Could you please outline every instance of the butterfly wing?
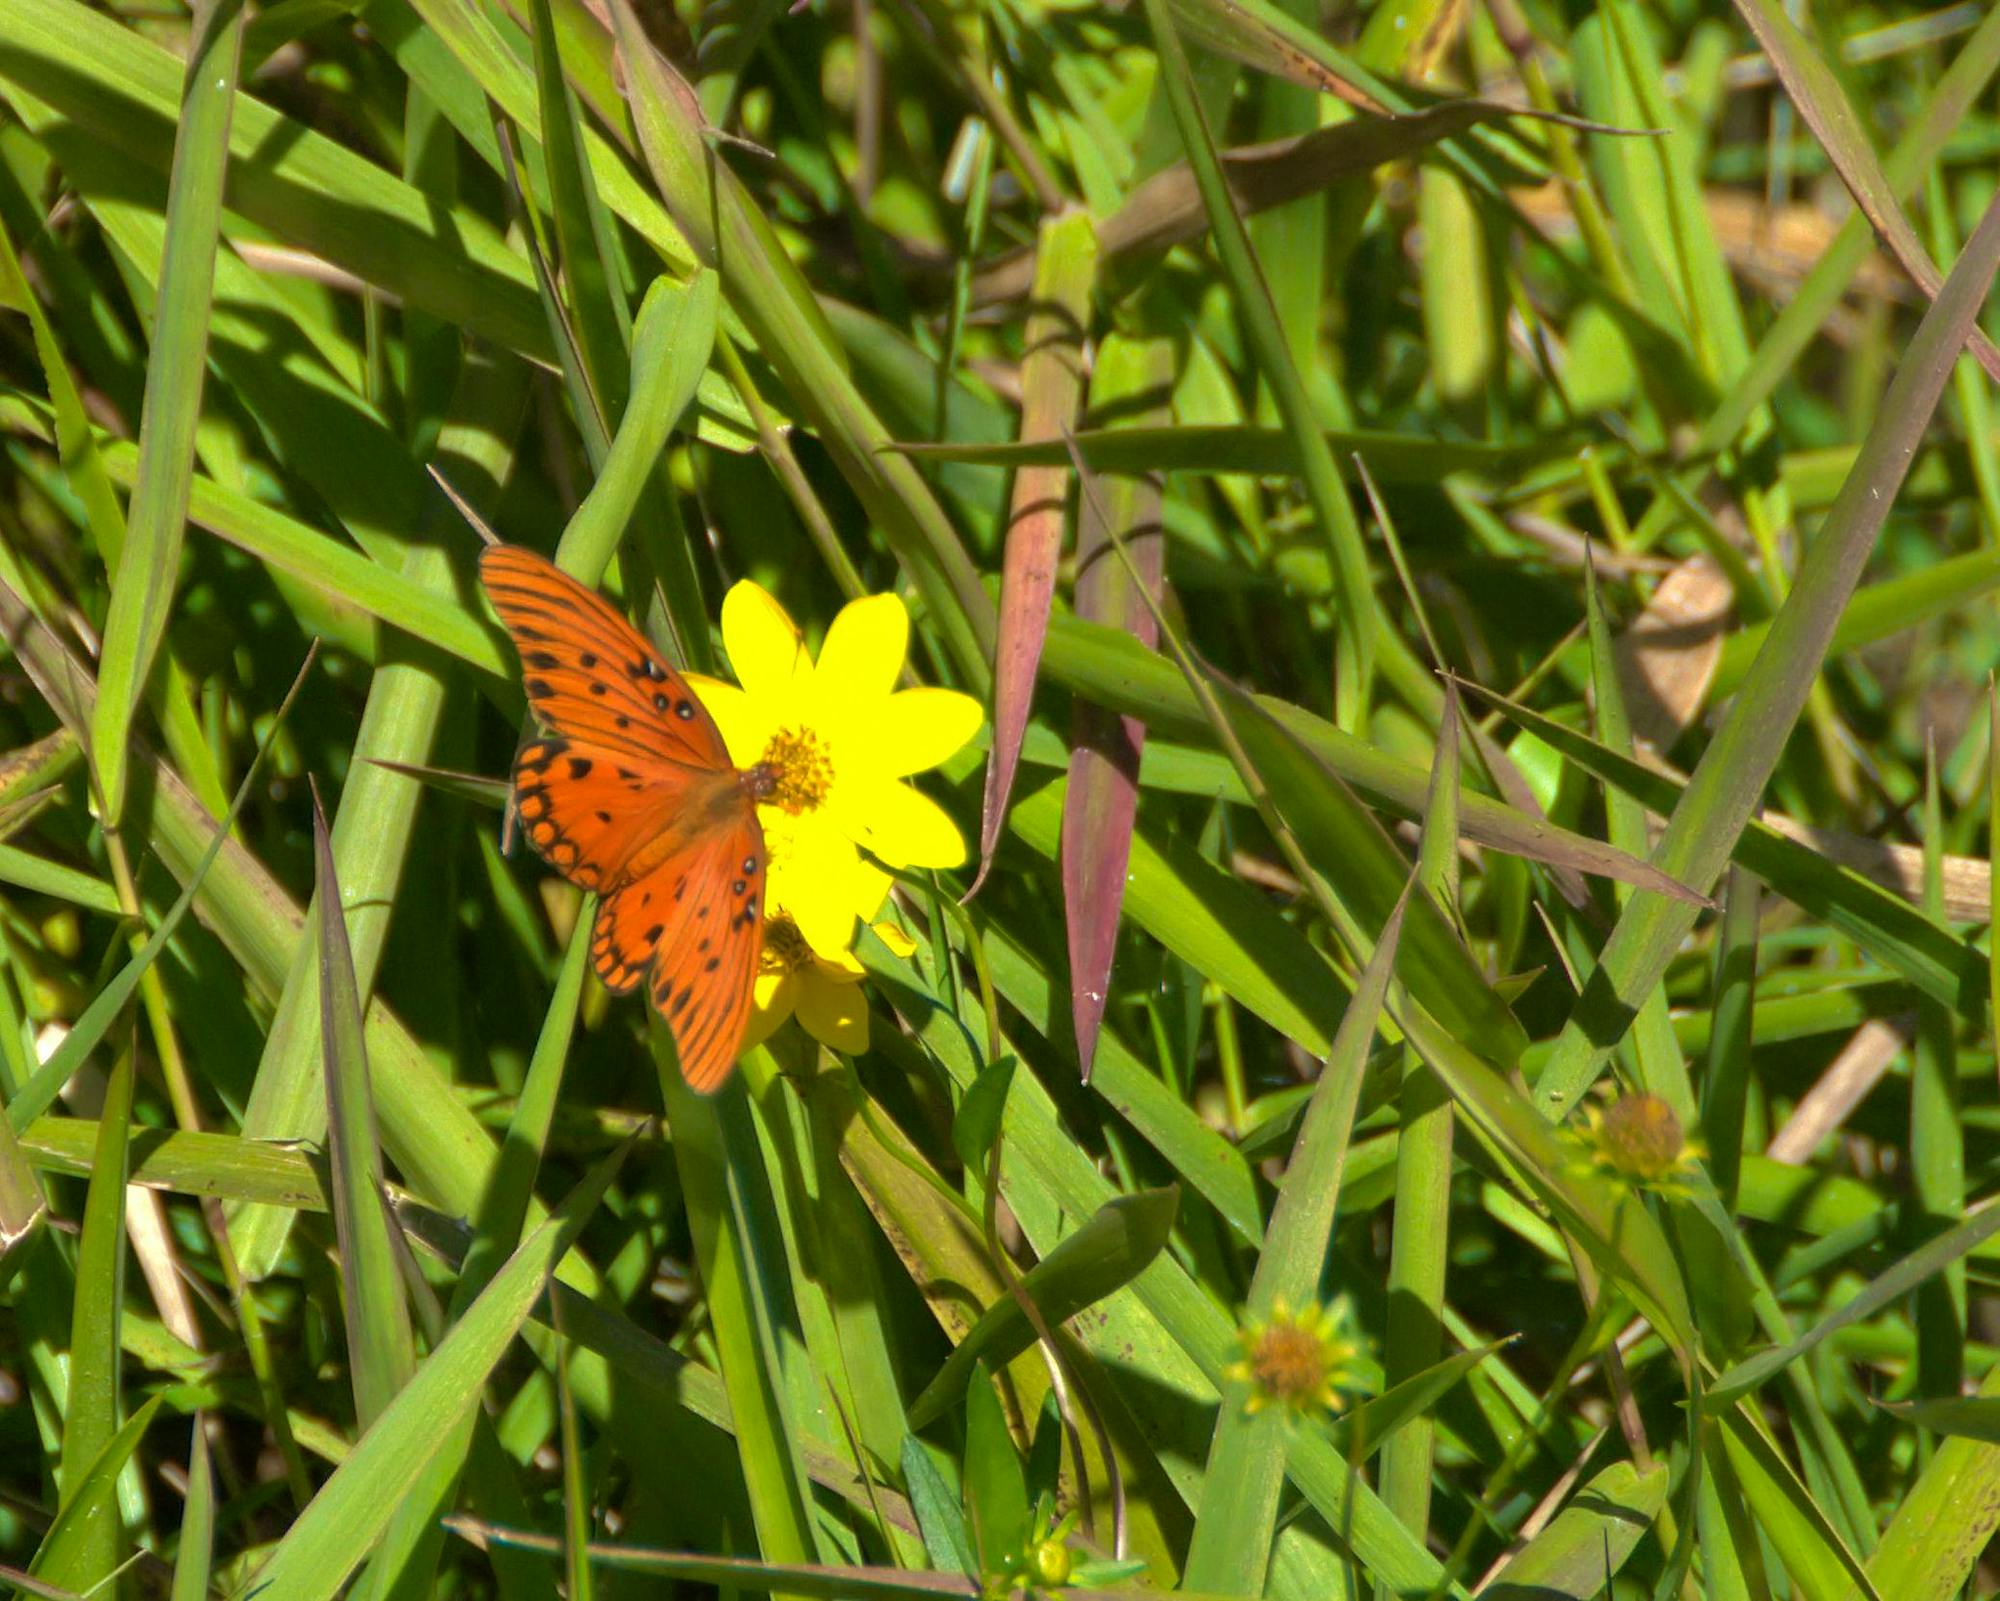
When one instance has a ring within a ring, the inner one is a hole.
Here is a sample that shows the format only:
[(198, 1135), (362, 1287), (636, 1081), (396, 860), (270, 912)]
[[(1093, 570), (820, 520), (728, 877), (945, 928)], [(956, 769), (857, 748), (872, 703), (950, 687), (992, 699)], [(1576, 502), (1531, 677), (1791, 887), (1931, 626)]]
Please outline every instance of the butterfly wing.
[(696, 821), (694, 799), (713, 784), (712, 775), (679, 764), (645, 759), (566, 738), (531, 738), (518, 750), (513, 773), (513, 796), (529, 842), (550, 865), (579, 886), (592, 891), (613, 890), (633, 876), (634, 862), (674, 848), (668, 836)]
[(684, 680), (610, 603), (536, 553), (515, 545), (487, 546), (480, 560), (481, 582), (518, 650), (523, 670), (523, 685), (537, 719), (555, 735), (604, 752), (713, 770), (732, 766), (719, 729)]
[(746, 798), (741, 817), (729, 825), (709, 830), (600, 902), (593, 928), (592, 962), (607, 987), (622, 994), (646, 981), (653, 1002), (674, 1034), (683, 1077), (696, 1092), (711, 1092), (728, 1077), (740, 1049), (762, 945), (765, 851), (754, 813)]

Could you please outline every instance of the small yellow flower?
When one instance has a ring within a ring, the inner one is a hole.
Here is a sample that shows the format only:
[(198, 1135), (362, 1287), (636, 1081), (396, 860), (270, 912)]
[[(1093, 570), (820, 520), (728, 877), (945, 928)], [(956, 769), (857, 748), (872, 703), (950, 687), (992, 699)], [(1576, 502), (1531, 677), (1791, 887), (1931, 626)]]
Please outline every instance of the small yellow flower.
[[(782, 913), (766, 919), (759, 971), (753, 983), (752, 1012), (743, 1040), (745, 1048), (762, 1042), (794, 1015), (809, 1035), (824, 1044), (851, 1056), (865, 1051), (869, 1041), (868, 1010), (859, 990), (865, 970), (848, 950), (830, 958), (812, 949), (790, 916)], [(901, 929), (886, 921), (873, 924), (876, 932), (898, 954), (908, 956), (916, 946)]]
[(1687, 1139), (1676, 1114), (1665, 1100), (1648, 1092), (1622, 1095), (1605, 1106), (1593, 1104), (1584, 1107), (1585, 1128), (1568, 1131), (1567, 1137), (1578, 1150), (1579, 1166), (1607, 1176), (1635, 1190), (1650, 1190), (1670, 1198), (1684, 1198), (1690, 1193), (1687, 1181), (1704, 1155), (1698, 1143)]
[(886, 593), (851, 602), (834, 618), (815, 662), (793, 621), (775, 599), (755, 583), (743, 580), (730, 589), (721, 611), (723, 641), (739, 684), (689, 675), (740, 768), (766, 762), (775, 770), (775, 789), (759, 810), (770, 855), (765, 902), (772, 912), (786, 914), (814, 953), (832, 959), (850, 950), (857, 920), (879, 909), (886, 880), (860, 855), (861, 846), (891, 867), (951, 867), (965, 860), (966, 844), (948, 813), (902, 780), (948, 759), (974, 735), (983, 717), (977, 700), (943, 688), (896, 689), (908, 648), (909, 618), (900, 597)]
[(1315, 1304), (1295, 1313), (1283, 1299), (1275, 1300), (1268, 1318), (1247, 1320), (1238, 1333), (1245, 1356), (1224, 1369), (1224, 1377), (1251, 1385), (1244, 1409), (1253, 1414), (1274, 1405), (1296, 1415), (1340, 1410), (1340, 1391), (1352, 1382), (1349, 1365), (1358, 1354), (1357, 1346), (1340, 1335), (1331, 1310)]

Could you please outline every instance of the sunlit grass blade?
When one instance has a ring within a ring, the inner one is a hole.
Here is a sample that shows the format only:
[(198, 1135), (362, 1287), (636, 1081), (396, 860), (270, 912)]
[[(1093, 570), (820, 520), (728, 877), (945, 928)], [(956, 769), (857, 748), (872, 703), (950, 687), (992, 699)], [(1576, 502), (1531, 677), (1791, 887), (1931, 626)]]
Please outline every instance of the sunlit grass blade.
[(110, 1580), (125, 1555), (115, 1472), (101, 1471), (101, 1460), (119, 1430), (122, 1402), (120, 1321), (123, 1315), (127, 1252), (125, 1232), (126, 1177), (134, 1090), (136, 1026), (117, 1053), (107, 1081), (77, 1257), (68, 1364), (69, 1387), (58, 1479), (59, 1513), (67, 1515), (64, 1540), (58, 1545), (53, 1528), (37, 1556), (36, 1573), (52, 1582), (87, 1590)]
[(1669, 1472), (1662, 1463), (1643, 1473), (1628, 1463), (1618, 1463), (1592, 1478), (1544, 1530), (1506, 1560), (1480, 1588), (1480, 1595), (1493, 1601), (1590, 1601), (1611, 1591), (1616, 1576), (1666, 1504)]
[(40, 1579), (48, 1580), (61, 1593), (91, 1592), (101, 1582), (75, 1577), (93, 1567), (92, 1552), (110, 1553), (122, 1540), (115, 1486), (157, 1414), (170, 1404), (192, 1411), (193, 1393), (177, 1386), (153, 1394), (113, 1432), (109, 1431), (89, 1461), (78, 1463), (73, 1491), (63, 1502), (43, 1536), (30, 1570)]
[[(347, 926), (357, 987), (366, 1008), (373, 996), (396, 899), (416, 838), (425, 786), (389, 765), (428, 761), (444, 720), (449, 684), (444, 663), (426, 652), (382, 662), (373, 673), (332, 829), (334, 863), (350, 902)], [(270, 1139), (317, 1138), (324, 1129), (325, 1092), (320, 1071), (318, 973), (308, 940), (286, 947), (291, 953), (241, 1125), (246, 1136)], [(448, 478), (497, 490), (507, 475), (526, 402), (527, 374), (520, 364), (473, 351), (465, 359), (437, 439), (434, 460)], [(433, 485), (423, 497), (423, 531), (430, 537), (391, 558), (411, 587), (440, 597), (457, 594), (459, 582), (444, 532), (457, 531), (461, 515)], [(279, 1209), (247, 1208), (231, 1218), (231, 1239), (247, 1278), (267, 1275), (283, 1247), (291, 1218)], [(385, 1146), (400, 1159), (398, 1121), (387, 1111), (385, 1087), (403, 1076), (387, 1070), (379, 1043), (367, 1046), (377, 1074), (376, 1094)]]
[(207, 332), (238, 63), (247, 5), (244, 0), (206, 0), (195, 7), (194, 34), (177, 125), (166, 218), (167, 246), (153, 322), (153, 345), (140, 432), (140, 464), (113, 587), (100, 661), (100, 696), (92, 727), (92, 757), (108, 825), (118, 824), (125, 798), (129, 730), (172, 611), (206, 369)]
[(739, 1440), (759, 1551), (772, 1561), (816, 1560), (818, 1548), (808, 1511), (807, 1481), (798, 1452), (798, 1429), (785, 1415), (777, 1332), (782, 1254), (762, 1229), (769, 1203), (745, 1095), (738, 1084), (728, 1085), (717, 1099), (698, 1095), (685, 1085), (665, 1022), (656, 1015), (650, 1019), (655, 1059), (724, 1378)]
[(269, 751), (312, 667), (314, 657), (309, 653), (236, 792), (229, 811), (215, 828), (180, 894), (145, 943), (98, 993), (31, 1078), (8, 1100), (8, 1120), (16, 1134), (23, 1132), (53, 1104), (59, 1092), (113, 1027), (147, 971), (172, 940), (183, 918), (196, 903), (209, 872), (229, 840), (231, 831), (251, 794)]
[(640, 143), (663, 198), (702, 259), (721, 273), (724, 297), (749, 329), (761, 355), (782, 378), (797, 414), (811, 424), (931, 605), (955, 663), (970, 684), (984, 685), (995, 616), (955, 532), (915, 468), (899, 455), (882, 451), (888, 436), (854, 387), (831, 333), (805, 282), (732, 172), (715, 157), (690, 91), (646, 38), (625, 0), (614, 0), (612, 9)]
[(313, 824), (321, 1040), (334, 1213), (344, 1287), (343, 1301), (357, 1419), (364, 1431), (379, 1417), (415, 1369), (414, 1336), (383, 1197), (383, 1175), (359, 999), (341, 894), (326, 821), (315, 796)]

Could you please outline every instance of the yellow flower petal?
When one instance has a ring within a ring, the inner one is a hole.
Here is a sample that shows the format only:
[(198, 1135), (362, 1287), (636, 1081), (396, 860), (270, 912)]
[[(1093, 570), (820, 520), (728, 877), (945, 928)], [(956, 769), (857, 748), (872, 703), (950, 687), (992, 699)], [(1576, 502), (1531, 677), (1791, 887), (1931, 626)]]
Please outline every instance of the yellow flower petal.
[(879, 782), (840, 786), (836, 810), (841, 827), (882, 861), (894, 867), (956, 867), (966, 859), (965, 841), (950, 816), (935, 802), (902, 782)]
[(907, 610), (898, 595), (881, 594), (851, 601), (839, 612), (822, 642), (815, 671), (815, 685), (823, 702), (838, 710), (850, 710), (891, 695), (906, 658), (909, 627)]
[(776, 727), (768, 701), (754, 699), (735, 685), (702, 674), (685, 674), (686, 680), (718, 726), (733, 764), (741, 768), (751, 767), (760, 761)]
[(815, 972), (802, 980), (797, 1006), (797, 1018), (808, 1033), (825, 1044), (851, 1056), (866, 1051), (868, 1043), (868, 1014), (862, 987), (858, 984), (831, 981)]
[(814, 970), (817, 979), (830, 983), (859, 984), (865, 976), (865, 969), (850, 949), (830, 957), (815, 950), (813, 954)]
[(906, 959), (915, 954), (918, 947), (917, 942), (899, 926), (885, 919), (871, 924), (873, 930), (894, 955)]
[(872, 914), (881, 902), (864, 909), (855, 905), (857, 856), (853, 843), (821, 813), (767, 825), (766, 838), (773, 851), (765, 889), (768, 912), (789, 914), (813, 950), (836, 957), (851, 945), (857, 917)]
[(812, 670), (799, 630), (780, 604), (760, 586), (745, 579), (732, 587), (724, 599), (721, 615), (723, 641), (737, 679), (750, 696), (758, 699), (771, 698), (774, 723), (783, 717), (784, 709), (801, 677)]
[(744, 1049), (762, 1043), (793, 1015), (797, 1003), (800, 987), (798, 975), (790, 972), (778, 973), (760, 973), (754, 981), (752, 1011), (746, 1024), (742, 1045)]
[(985, 717), (980, 701), (954, 690), (919, 687), (894, 693), (884, 704), (869, 710), (866, 726), (855, 730), (866, 741), (865, 754), (880, 775), (894, 779), (938, 766), (964, 746), (979, 729)]

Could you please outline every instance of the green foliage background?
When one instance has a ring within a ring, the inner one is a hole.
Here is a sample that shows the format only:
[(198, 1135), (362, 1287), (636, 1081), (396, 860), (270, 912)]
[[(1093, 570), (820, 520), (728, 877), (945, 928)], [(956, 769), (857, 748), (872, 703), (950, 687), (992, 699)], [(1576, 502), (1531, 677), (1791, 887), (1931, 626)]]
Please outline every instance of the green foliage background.
[[(29, 1595), (627, 1597), (681, 1585), (797, 1597), (1171, 1588), (1212, 1596), (1938, 1598), (2000, 1589), (2000, 1392), (1994, 1392), (1994, 704), (2000, 481), (1991, 398), (1999, 12), (1717, 0), (1030, 3), (239, 0), (6, 0), (0, 31), (0, 1384), (0, 1580)], [(993, 862), (900, 885), (911, 961), (866, 936), (873, 1044), (848, 1061), (787, 1030), (709, 1101), (683, 1089), (658, 1026), (589, 979), (576, 896), (501, 842), (499, 790), (524, 713), (511, 655), (476, 590), (477, 521), (606, 587), (681, 662), (713, 670), (721, 593), (754, 577), (818, 637), (846, 597), (894, 589), (913, 610), (913, 672), (990, 704), (989, 737), (924, 782)], [(1322, 1305), (1349, 1354), (1336, 1410), (1272, 1406), (1256, 1343)], [(1694, 1142), (1660, 1184), (1633, 1183), (1582, 1130), (1644, 1093)], [(1106, 753), (1144, 728), (1135, 790)]]

